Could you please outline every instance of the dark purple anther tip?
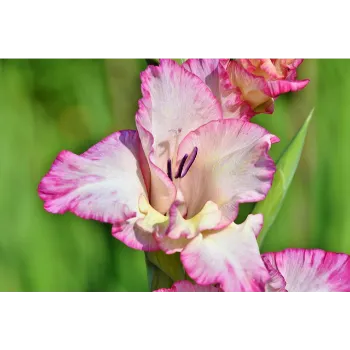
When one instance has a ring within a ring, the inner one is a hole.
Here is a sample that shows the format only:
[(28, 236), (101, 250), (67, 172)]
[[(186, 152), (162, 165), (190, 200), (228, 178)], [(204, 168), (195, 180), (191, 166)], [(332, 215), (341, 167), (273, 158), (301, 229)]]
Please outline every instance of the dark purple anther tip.
[(182, 178), (187, 174), (196, 158), (198, 151), (198, 147), (194, 147), (193, 151), (192, 151), (187, 160), (187, 164), (183, 167), (180, 178), (181, 177)]
[(180, 177), (181, 177), (182, 170), (186, 161), (187, 157), (188, 159), (188, 154), (185, 154), (180, 163), (179, 167), (175, 176), (175, 179), (179, 178)]
[(168, 159), (167, 164), (167, 174), (170, 180), (174, 180), (172, 178), (172, 172), (171, 159)]

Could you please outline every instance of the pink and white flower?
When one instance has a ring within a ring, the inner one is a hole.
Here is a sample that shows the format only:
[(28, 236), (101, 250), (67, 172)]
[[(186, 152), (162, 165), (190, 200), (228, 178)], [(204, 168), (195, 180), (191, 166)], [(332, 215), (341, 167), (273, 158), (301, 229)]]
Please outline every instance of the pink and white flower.
[(273, 143), (279, 140), (260, 126), (238, 119), (223, 119), (223, 110), (218, 98), (201, 79), (171, 60), (161, 60), (159, 67), (149, 66), (141, 75), (143, 97), (139, 102), (139, 109), (136, 116), (137, 131), (121, 131), (113, 134), (78, 156), (66, 150), (60, 153), (39, 186), (39, 194), (47, 211), (60, 214), (69, 211), (81, 217), (111, 223), (113, 235), (130, 247), (146, 251), (163, 250), (167, 253), (181, 252), (181, 258), (187, 272), (193, 279), (202, 284), (221, 283), (223, 290), (261, 290), (268, 275), (259, 253), (255, 237), (260, 230), (262, 223), (262, 215), (250, 215), (245, 223), (238, 225), (233, 223), (237, 215), (239, 203), (260, 201), (264, 199), (270, 187), (276, 166), (267, 153)]
[(225, 118), (239, 118), (247, 120), (259, 113), (266, 113), (271, 114), (274, 110), (274, 101), (279, 95), (292, 91), (297, 91), (302, 89), (308, 84), (309, 80), (296, 81), (296, 70), (303, 60), (299, 59), (244, 59), (230, 60), (205, 59), (201, 60), (188, 60), (183, 64), (186, 69), (192, 72), (202, 79), (210, 88), (221, 104)]
[(280, 252), (263, 254), (263, 259), (271, 277), (266, 286), (266, 291), (271, 292), (350, 292), (350, 256), (346, 254), (329, 252), (318, 249), (287, 249)]
[[(287, 249), (280, 252), (263, 254), (263, 260), (271, 276), (265, 286), (265, 292), (350, 292), (350, 256), (346, 254), (329, 252), (318, 249)], [(223, 292), (221, 288), (212, 285), (201, 286), (203, 285), (193, 284), (188, 281), (178, 281), (169, 289), (161, 289), (156, 292)]]
[(274, 110), (274, 99), (280, 95), (288, 92), (301, 90), (308, 84), (309, 80), (296, 81), (296, 70), (303, 60), (297, 59), (240, 59), (238, 60), (232, 60), (228, 62), (226, 68), (233, 86), (239, 88), (244, 105), (249, 105), (250, 109), (250, 115), (252, 116), (258, 113), (266, 113), (271, 114)]

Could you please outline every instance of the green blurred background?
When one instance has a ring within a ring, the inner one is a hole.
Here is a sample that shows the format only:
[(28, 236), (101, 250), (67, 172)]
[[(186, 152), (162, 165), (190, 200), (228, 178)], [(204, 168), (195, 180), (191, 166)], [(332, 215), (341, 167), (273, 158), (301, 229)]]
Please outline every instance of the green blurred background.
[[(134, 128), (134, 118), (140, 93), (139, 73), (147, 66), (144, 60), (0, 60), (0, 67), (0, 207), (0, 291), (148, 291), (147, 278), (143, 252), (133, 251), (112, 237), (109, 225), (83, 220), (71, 214), (55, 215), (45, 212), (36, 188), (41, 178), (48, 170), (57, 153), (65, 148), (79, 154), (109, 134), (119, 129)], [(299, 69), (299, 78), (308, 78), (312, 81), (303, 91), (282, 96), (276, 102), (276, 109), (274, 115), (261, 115), (253, 119), (281, 138), (281, 142), (273, 146), (272, 155), (276, 159), (295, 134), (314, 106), (315, 110), (299, 166), (280, 213), (265, 241), (263, 251), (280, 250), (289, 247), (316, 247), (328, 250), (350, 253), (350, 209), (345, 202), (350, 194), (350, 157), (349, 153), (350, 139), (350, 60), (305, 60)]]

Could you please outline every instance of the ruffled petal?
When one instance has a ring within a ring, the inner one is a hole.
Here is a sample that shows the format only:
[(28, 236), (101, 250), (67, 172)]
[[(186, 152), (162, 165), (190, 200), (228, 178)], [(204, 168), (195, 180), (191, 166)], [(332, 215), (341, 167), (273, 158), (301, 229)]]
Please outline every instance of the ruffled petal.
[[(268, 269), (272, 275), (278, 273), (285, 279), (285, 290), (289, 292), (350, 292), (350, 256), (345, 254), (328, 252), (318, 249), (313, 249), (309, 250), (303, 249), (287, 249), (283, 251), (274, 253), (267, 253), (263, 255), (264, 261), (269, 263)], [(267, 284), (267, 291), (276, 291), (271, 288), (271, 282)]]
[(286, 282), (282, 275), (280, 273), (276, 268), (276, 267), (272, 265), (271, 261), (269, 260), (268, 256), (263, 255), (262, 258), (267, 269), (270, 275), (270, 279), (266, 285), (265, 290), (268, 292), (287, 292), (286, 287)]
[(112, 230), (112, 235), (116, 238), (121, 241), (129, 247), (137, 250), (148, 251), (147, 252), (160, 250), (157, 242), (154, 238), (151, 232), (144, 229), (139, 223), (140, 219), (136, 218), (133, 218), (122, 224), (117, 224), (113, 225)]
[(92, 219), (112, 223), (121, 223), (136, 216), (138, 211), (138, 203), (140, 195), (147, 196), (146, 188), (144, 180), (144, 173), (150, 170), (142, 166), (142, 158), (144, 157), (137, 131), (122, 131), (113, 134), (92, 147), (87, 151), (79, 156), (68, 151), (62, 151), (55, 160), (50, 170), (40, 183), (38, 188), (39, 196), (44, 202), (44, 208), (49, 212), (62, 214), (69, 211), (85, 219)]
[(279, 141), (277, 137), (269, 133), (263, 128), (255, 124), (235, 119), (226, 119), (219, 121), (213, 121), (199, 128), (187, 136), (180, 146), (178, 162), (185, 154), (189, 154), (196, 146), (198, 149), (197, 156), (187, 174), (180, 180), (179, 185), (187, 204), (187, 219), (199, 213), (207, 202), (211, 201), (217, 204), (223, 215), (223, 219), (230, 223), (237, 217), (239, 203), (248, 202), (256, 202), (264, 199), (270, 188), (275, 170), (275, 164), (268, 154), (271, 144)]
[(214, 95), (220, 103), (222, 107), (224, 118), (242, 118), (247, 119), (246, 110), (238, 107), (241, 103), (240, 95), (240, 91), (231, 84), (227, 71), (221, 63), (219, 59), (190, 59), (183, 63), (183, 67), (197, 76), (210, 88)]
[(145, 196), (141, 195), (140, 197), (138, 206), (139, 212), (137, 217), (131, 219), (124, 223), (118, 223), (113, 225), (112, 232), (113, 236), (121, 241), (131, 248), (146, 251), (155, 251), (160, 249), (155, 236), (163, 234), (168, 226), (169, 218), (156, 211), (150, 204)]
[(192, 240), (181, 253), (181, 260), (187, 273), (193, 280), (202, 285), (207, 285), (219, 283), (221, 288), (226, 292), (235, 291), (264, 291), (265, 283), (269, 279), (269, 275), (265, 267), (260, 255), (256, 239), (257, 234), (260, 232), (263, 222), (262, 214), (256, 215), (249, 215), (246, 221), (240, 225), (232, 224), (222, 230), (214, 232), (202, 233)]
[(222, 289), (212, 286), (201, 286), (198, 284), (194, 284), (188, 281), (179, 281), (174, 283), (174, 284), (171, 288), (167, 289), (164, 288), (156, 290), (152, 293), (220, 293)]
[(267, 95), (265, 91), (269, 91), (265, 79), (261, 76), (257, 76), (251, 73), (247, 70), (237, 61), (233, 60), (228, 63), (227, 70), (231, 82), (233, 86), (237, 87), (241, 92), (241, 96), (242, 104), (245, 103), (250, 107), (250, 115), (252, 116), (258, 113), (270, 113), (274, 110), (272, 106), (274, 102), (271, 96)]
[(282, 94), (289, 92), (293, 92), (298, 91), (304, 88), (309, 82), (308, 78), (307, 80), (293, 81), (281, 80), (269, 81), (267, 82), (267, 86), (265, 90), (264, 90), (266, 94), (270, 96), (275, 98)]
[(285, 59), (241, 59), (232, 61), (227, 64), (227, 69), (232, 85), (238, 87), (241, 92), (241, 99), (247, 103), (255, 114), (260, 113), (266, 113), (271, 114), (274, 110), (274, 98), (276, 98), (281, 94), (301, 90), (308, 84), (309, 80), (296, 81), (296, 69), (303, 60)]
[(186, 245), (200, 232), (207, 230), (219, 229), (221, 228), (222, 216), (221, 212), (216, 204), (210, 201), (208, 201), (197, 215), (189, 219), (185, 219), (177, 208), (177, 203), (173, 204), (169, 211), (169, 220), (167, 229), (163, 232), (156, 234), (156, 239), (158, 242), (161, 249), (168, 254), (172, 254), (176, 252), (181, 252)]

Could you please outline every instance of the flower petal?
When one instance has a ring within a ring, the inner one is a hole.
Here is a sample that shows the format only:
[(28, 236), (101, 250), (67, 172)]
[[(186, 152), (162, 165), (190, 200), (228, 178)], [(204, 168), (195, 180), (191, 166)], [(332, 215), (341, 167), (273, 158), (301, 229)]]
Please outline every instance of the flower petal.
[(303, 59), (289, 59), (285, 60), (282, 60), (282, 65), (285, 64), (286, 69), (287, 67), (286, 80), (291, 81), (295, 81), (297, 77), (297, 68), (303, 61)]
[(204, 285), (215, 284), (220, 283), (220, 287), (226, 292), (233, 291), (263, 291), (265, 286), (265, 282), (269, 279), (269, 275), (261, 258), (255, 236), (260, 232), (263, 221), (262, 215), (249, 215), (246, 221), (242, 225), (237, 225), (233, 223), (222, 230), (214, 232), (204, 233), (199, 235), (191, 241), (181, 253), (181, 260), (189, 276), (198, 283)]
[[(138, 125), (138, 128), (141, 133), (143, 141), (143, 148), (149, 151), (148, 156), (148, 162), (150, 170), (150, 190), (147, 192), (150, 193), (150, 201), (155, 209), (160, 212), (165, 213), (169, 210), (170, 205), (173, 203), (176, 198), (176, 188), (171, 180), (168, 176), (163, 169), (159, 168), (156, 164), (157, 160), (153, 147), (153, 137), (151, 133), (145, 129), (142, 125)], [(138, 113), (142, 114), (145, 110), (145, 107), (141, 104), (140, 104)]]
[(240, 89), (241, 93), (241, 100), (247, 104), (250, 108), (250, 117), (258, 113), (271, 113), (271, 109), (273, 112), (273, 99), (265, 92), (269, 91), (266, 82), (264, 78), (260, 76), (256, 76), (248, 72), (238, 61), (232, 60), (234, 61), (230, 61), (227, 67), (227, 71), (232, 85)]
[(277, 79), (281, 79), (283, 78), (283, 74), (277, 70), (275, 65), (272, 63), (271, 59), (261, 59), (261, 62), (260, 69), (267, 74), (267, 79), (272, 79), (270, 80)]
[(113, 236), (123, 242), (128, 246), (137, 250), (150, 251), (155, 251), (160, 249), (158, 243), (154, 238), (156, 235), (160, 235), (165, 231), (168, 226), (169, 218), (156, 211), (150, 204), (144, 195), (141, 195), (139, 201), (138, 209), (139, 209), (138, 217), (130, 219), (125, 223), (113, 225), (112, 232)]
[(276, 67), (271, 60), (272, 59), (238, 59), (237, 62), (243, 66), (248, 72), (253, 74), (254, 75), (263, 77), (266, 79), (282, 79), (283, 75), (279, 72), (278, 72)]
[(281, 79), (289, 81), (295, 81), (297, 77), (297, 68), (303, 61), (303, 59), (274, 59), (274, 64), (282, 76)]
[(222, 66), (226, 69), (231, 59), (219, 59), (220, 62)]
[(266, 285), (265, 290), (268, 292), (287, 292), (286, 288), (285, 290), (286, 284), (285, 280), (283, 277), (280, 273), (271, 263), (268, 257), (264, 255), (263, 254), (262, 258), (267, 269), (270, 275), (270, 279)]
[(80, 156), (67, 151), (62, 151), (56, 159), (47, 175), (41, 180), (38, 190), (40, 198), (45, 202), (44, 206), (47, 211), (61, 214), (69, 211), (85, 219), (93, 219), (111, 223), (121, 223), (137, 215), (139, 195), (143, 194), (147, 196), (143, 173), (150, 170), (141, 168), (143, 155), (137, 131), (122, 131), (113, 134), (92, 147)]
[[(328, 252), (318, 249), (313, 249), (309, 250), (303, 249), (287, 249), (280, 252), (263, 254), (264, 263), (269, 262), (269, 266), (270, 273), (279, 273), (284, 279), (286, 283), (285, 289), (290, 292), (307, 292), (350, 291), (350, 256), (345, 254)], [(267, 286), (267, 291), (271, 291), (271, 281)]]
[[(175, 189), (167, 175), (168, 160), (175, 160), (178, 146), (183, 138), (191, 131), (210, 121), (223, 118), (220, 105), (208, 87), (197, 77), (172, 60), (161, 60), (159, 66), (150, 66), (141, 74), (143, 98), (139, 102), (139, 110), (136, 117), (136, 123), (144, 150), (149, 159), (152, 175), (151, 194), (151, 203), (154, 208), (161, 212), (167, 211), (175, 198)], [(161, 196), (158, 195), (161, 187)], [(154, 187), (157, 191), (152, 191)]]
[(275, 165), (272, 159), (267, 154), (271, 144), (278, 141), (277, 137), (269, 133), (261, 127), (255, 124), (235, 119), (226, 119), (218, 121), (214, 121), (207, 124), (190, 133), (180, 145), (178, 162), (185, 153), (189, 154), (194, 148), (198, 147), (197, 156), (188, 173), (181, 180), (179, 185), (188, 206), (187, 218), (191, 218), (202, 210), (207, 201), (212, 201), (218, 205), (227, 223), (231, 223), (237, 216), (239, 203), (248, 202), (256, 202), (264, 199), (271, 185), (275, 169)]
[(292, 59), (289, 65), (287, 66), (291, 69), (295, 69), (305, 60), (303, 59)]
[(174, 283), (172, 287), (168, 289), (164, 288), (157, 290), (153, 291), (156, 292), (220, 292), (222, 291), (218, 288), (213, 286), (202, 286), (197, 284), (193, 284), (190, 282), (185, 280), (183, 281), (178, 281)]
[(182, 66), (184, 68), (198, 77), (208, 86), (216, 98), (220, 101), (221, 97), (220, 77), (218, 70), (219, 63), (219, 59), (189, 59), (184, 62)]
[(268, 59), (241, 59), (234, 62), (230, 62), (228, 69), (230, 73), (230, 77), (234, 85), (239, 86), (242, 91), (245, 100), (247, 100), (256, 112), (270, 112), (273, 104), (269, 102), (268, 96), (275, 98), (284, 93), (297, 91), (302, 89), (308, 84), (309, 80), (296, 81), (296, 68), (301, 64), (302, 60), (298, 59), (278, 59), (274, 60)]
[(219, 59), (190, 59), (183, 63), (183, 67), (197, 76), (209, 87), (222, 106), (223, 114), (225, 118), (242, 118), (246, 119), (247, 117), (243, 109), (237, 108), (241, 102), (240, 95), (240, 91), (233, 87), (231, 83), (227, 72), (221, 63)]
[(244, 67), (244, 69), (248, 71), (249, 73), (253, 73), (255, 72), (257, 68), (257, 64), (254, 65), (254, 61), (256, 61), (260, 62), (261, 59), (254, 59), (256, 60), (248, 59), (237, 59), (237, 61), (240, 65)]
[(156, 251), (160, 249), (157, 242), (153, 237), (152, 233), (144, 229), (139, 223), (140, 219), (136, 218), (133, 218), (122, 224), (117, 224), (113, 225), (112, 230), (112, 235), (116, 238), (121, 241), (129, 247), (134, 249), (146, 251)]
[(293, 81), (282, 80), (268, 81), (267, 84), (267, 88), (264, 90), (266, 94), (270, 96), (275, 98), (282, 94), (289, 92), (294, 92), (303, 89), (309, 82), (308, 78), (307, 80)]
[(219, 229), (222, 225), (220, 227), (221, 219), (221, 213), (218, 207), (215, 203), (208, 201), (197, 215), (189, 219), (185, 219), (177, 207), (176, 201), (169, 210), (169, 219), (168, 226), (165, 232), (162, 232), (155, 237), (158, 242), (161, 249), (168, 254), (172, 254), (176, 252), (181, 252), (186, 245), (200, 232), (207, 230)]

